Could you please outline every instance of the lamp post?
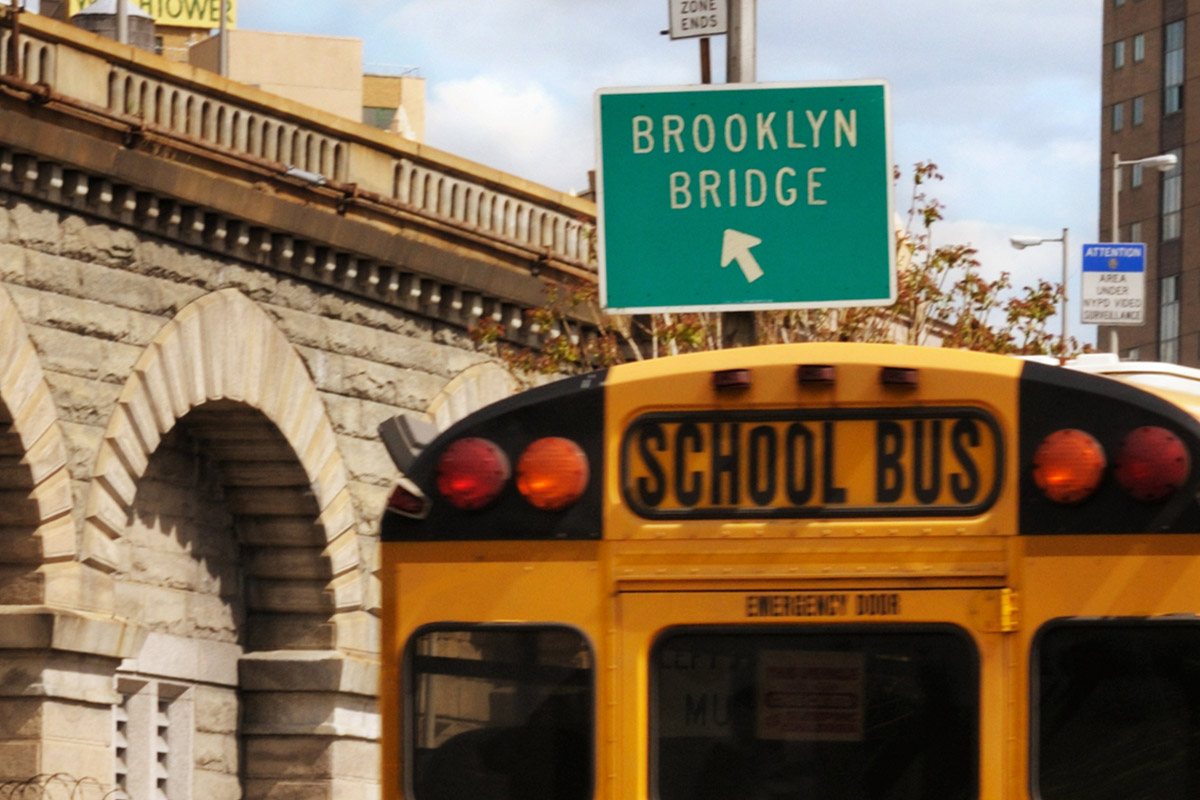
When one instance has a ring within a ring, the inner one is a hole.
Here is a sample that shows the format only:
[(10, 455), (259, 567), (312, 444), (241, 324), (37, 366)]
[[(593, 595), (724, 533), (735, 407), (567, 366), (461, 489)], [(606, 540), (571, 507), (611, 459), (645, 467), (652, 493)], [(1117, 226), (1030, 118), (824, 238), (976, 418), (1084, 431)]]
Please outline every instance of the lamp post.
[(1156, 168), (1164, 172), (1169, 171), (1175, 167), (1178, 161), (1177, 155), (1171, 154), (1163, 154), (1129, 160), (1121, 160), (1118, 153), (1113, 151), (1113, 160), (1112, 191), (1111, 242), (1116, 243), (1120, 241), (1119, 224), (1119, 198), (1121, 179), (1121, 167), (1126, 165), (1135, 166), (1147, 166)]
[(1067, 310), (1068, 302), (1067, 288), (1068, 276), (1068, 228), (1063, 228), (1061, 237), (1051, 238), (1022, 235), (1012, 236), (1010, 240), (1011, 245), (1018, 250), (1046, 243), (1061, 242), (1062, 246), (1062, 288), (1061, 311), (1061, 334), (1063, 351), (1065, 355), (1068, 324)]
[[(1174, 154), (1169, 153), (1128, 160), (1121, 160), (1118, 152), (1114, 151), (1112, 165), (1113, 169), (1111, 198), (1111, 243), (1120, 243), (1119, 218), (1119, 197), (1121, 181), (1121, 167), (1126, 165), (1135, 166), (1147, 166), (1156, 168), (1163, 172), (1169, 171), (1175, 167), (1178, 162), (1178, 157)], [(1117, 328), (1113, 327), (1110, 331), (1110, 350), (1119, 357), (1119, 336)]]

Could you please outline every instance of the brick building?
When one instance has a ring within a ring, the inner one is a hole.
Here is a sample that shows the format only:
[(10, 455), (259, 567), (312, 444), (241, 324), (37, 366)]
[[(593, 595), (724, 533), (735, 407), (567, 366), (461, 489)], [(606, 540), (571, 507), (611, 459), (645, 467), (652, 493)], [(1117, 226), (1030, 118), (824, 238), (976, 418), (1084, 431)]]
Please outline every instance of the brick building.
[[(1098, 344), (1101, 349), (1111, 349), (1115, 333), (1122, 358), (1160, 360), (1200, 366), (1200, 180), (1200, 147), (1194, 146), (1200, 133), (1200, 97), (1194, 97), (1200, 82), (1190, 79), (1200, 74), (1200, 51), (1195, 44), (1200, 36), (1200, 3), (1195, 0), (1105, 0), (1103, 33), (1100, 239), (1147, 243), (1145, 325), (1099, 328)], [(1177, 165), (1165, 172), (1133, 162), (1165, 154), (1176, 155)], [(1115, 211), (1119, 229), (1114, 237), (1113, 175), (1119, 179)]]

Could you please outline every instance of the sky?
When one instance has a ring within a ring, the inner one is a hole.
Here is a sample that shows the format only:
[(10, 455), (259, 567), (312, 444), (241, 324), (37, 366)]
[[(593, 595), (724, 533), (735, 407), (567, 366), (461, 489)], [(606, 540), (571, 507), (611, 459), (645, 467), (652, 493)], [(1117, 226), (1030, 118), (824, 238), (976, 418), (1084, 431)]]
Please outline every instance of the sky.
[[(1060, 281), (1063, 246), (1053, 243), (1018, 251), (1009, 246), (1010, 235), (1056, 237), (1069, 228), (1069, 322), (1072, 335), (1093, 343), (1096, 329), (1078, 322), (1080, 244), (1097, 240), (1102, 0), (910, 0), (902, 4), (871, 0), (756, 0), (758, 82), (796, 82), (841, 79), (884, 79), (890, 82), (893, 159), (906, 173), (915, 161), (934, 161), (944, 176), (933, 192), (945, 207), (946, 220), (934, 228), (935, 243), (973, 244), (990, 274), (1009, 271), (1018, 287), (1041, 278)], [(670, 86), (699, 83), (699, 48), (697, 39), (672, 40), (660, 33), (669, 25), (667, 0), (274, 0), (238, 0), (239, 28), (361, 38), (367, 71), (392, 71), (411, 66), (426, 80), (426, 144), (560, 190), (583, 190), (594, 161), (593, 94), (600, 87)], [(713, 37), (713, 81), (725, 81), (725, 37)], [(907, 191), (898, 190), (897, 211), (907, 209)]]

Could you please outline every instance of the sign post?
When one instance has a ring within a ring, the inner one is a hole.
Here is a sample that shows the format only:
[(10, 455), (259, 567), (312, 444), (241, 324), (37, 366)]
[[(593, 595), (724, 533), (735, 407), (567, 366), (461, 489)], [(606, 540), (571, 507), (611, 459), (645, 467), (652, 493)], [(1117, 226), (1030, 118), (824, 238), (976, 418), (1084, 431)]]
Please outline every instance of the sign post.
[(1146, 245), (1142, 243), (1093, 243), (1083, 245), (1081, 321), (1086, 324), (1115, 325), (1144, 325), (1144, 309), (1145, 293), (1144, 286)]
[(883, 81), (807, 84), (771, 84), (657, 88), (603, 89), (596, 94), (598, 227), (601, 303), (609, 311), (632, 313), (887, 305), (896, 295), (892, 160), (888, 124), (889, 90)]

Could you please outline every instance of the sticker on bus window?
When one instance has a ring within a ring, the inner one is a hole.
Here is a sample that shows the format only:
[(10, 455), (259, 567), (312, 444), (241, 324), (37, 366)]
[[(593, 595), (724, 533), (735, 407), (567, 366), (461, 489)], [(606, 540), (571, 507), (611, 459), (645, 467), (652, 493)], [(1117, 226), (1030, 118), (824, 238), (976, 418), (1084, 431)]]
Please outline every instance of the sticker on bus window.
[(659, 657), (660, 681), (659, 686), (660, 708), (660, 735), (664, 737), (725, 737), (730, 735), (730, 698), (733, 691), (735, 668), (745, 669), (745, 664), (739, 665), (733, 656), (682, 649), (663, 649)]
[(759, 656), (757, 734), (758, 739), (797, 741), (862, 741), (864, 729), (865, 681), (865, 657), (859, 652), (763, 651)]

